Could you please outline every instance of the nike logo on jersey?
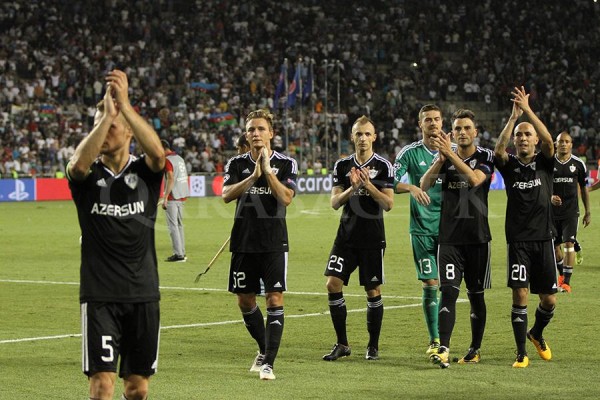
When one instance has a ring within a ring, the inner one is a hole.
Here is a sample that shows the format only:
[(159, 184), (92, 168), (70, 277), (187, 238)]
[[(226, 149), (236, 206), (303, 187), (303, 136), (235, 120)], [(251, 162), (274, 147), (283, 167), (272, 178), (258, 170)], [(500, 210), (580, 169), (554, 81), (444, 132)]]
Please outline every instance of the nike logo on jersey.
[(107, 187), (107, 184), (104, 178), (102, 178), (96, 182), (96, 185), (100, 187)]

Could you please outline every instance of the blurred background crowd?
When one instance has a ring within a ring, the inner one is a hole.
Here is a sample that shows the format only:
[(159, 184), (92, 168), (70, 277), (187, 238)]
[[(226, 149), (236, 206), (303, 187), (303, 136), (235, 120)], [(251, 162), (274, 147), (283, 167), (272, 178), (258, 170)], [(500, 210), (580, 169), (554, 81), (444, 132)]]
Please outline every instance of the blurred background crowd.
[[(1, 2), (0, 9), (0, 167), (1, 176), (60, 176), (76, 145), (91, 130), (96, 103), (103, 97), (105, 72), (119, 67), (128, 73), (131, 103), (184, 158), (190, 173), (219, 173), (235, 150), (235, 140), (243, 131), (245, 114), (257, 108), (270, 108), (276, 116), (274, 147), (298, 159), (303, 171), (331, 168), (337, 157), (354, 152), (349, 140), (350, 124), (363, 113), (375, 121), (378, 137), (375, 151), (392, 160), (402, 147), (418, 138), (417, 114), (422, 104), (435, 103), (444, 109), (445, 125), (449, 130), (451, 114), (458, 108), (469, 108), (477, 113), (480, 145), (491, 147), (510, 113), (510, 90), (522, 84), (531, 95), (531, 103), (554, 136), (566, 129), (574, 138), (574, 153), (587, 159), (592, 167), (600, 156), (600, 118), (597, 83), (600, 79), (600, 57), (596, 54), (600, 40), (599, 5), (595, 0), (551, 1), (493, 1), (467, 2), (448, 0), (372, 0), (367, 2), (334, 0), (259, 0), (247, 2), (224, 0), (99, 0), (95, 1), (21, 0)], [(296, 91), (291, 102), (284, 92), (296, 86)]]

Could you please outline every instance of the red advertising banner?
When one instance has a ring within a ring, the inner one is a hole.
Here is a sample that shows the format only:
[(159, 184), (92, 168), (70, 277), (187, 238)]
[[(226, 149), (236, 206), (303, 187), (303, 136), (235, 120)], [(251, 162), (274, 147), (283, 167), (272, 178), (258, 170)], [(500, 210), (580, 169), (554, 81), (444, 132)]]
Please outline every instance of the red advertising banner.
[(35, 180), (36, 182), (36, 200), (71, 200), (71, 193), (68, 186), (68, 180), (65, 178), (60, 179), (56, 178), (40, 178)]

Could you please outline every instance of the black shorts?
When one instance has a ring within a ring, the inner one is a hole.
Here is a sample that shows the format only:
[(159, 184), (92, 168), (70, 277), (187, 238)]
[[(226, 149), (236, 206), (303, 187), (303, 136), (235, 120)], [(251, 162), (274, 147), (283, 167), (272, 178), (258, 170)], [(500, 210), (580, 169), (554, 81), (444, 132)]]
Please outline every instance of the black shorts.
[(568, 242), (575, 243), (578, 229), (578, 218), (576, 215), (575, 217), (564, 219), (558, 220), (554, 220), (555, 229), (556, 229), (555, 245), (557, 245)]
[(552, 294), (557, 292), (557, 274), (554, 248), (554, 244), (552, 240), (544, 241), (516, 242), (508, 244), (507, 286), (513, 288), (525, 288), (529, 287), (532, 293), (541, 294)]
[(264, 283), (265, 292), (284, 292), (287, 288), (287, 276), (288, 252), (279, 252), (277, 253), (232, 253), (230, 268), (228, 290), (233, 293), (260, 293), (261, 289), (260, 280), (262, 279)]
[(454, 245), (440, 244), (438, 248), (438, 264), (440, 283), (440, 287), (445, 287), (450, 286), (459, 288), (464, 277), (465, 284), (469, 292), (479, 292), (485, 289), (491, 288), (490, 248), (491, 248), (489, 241), (488, 243), (465, 245)]
[(343, 280), (345, 286), (347, 286), (351, 275), (358, 266), (359, 270), (359, 282), (366, 290), (370, 290), (384, 283), (384, 269), (383, 258), (385, 249), (357, 249), (344, 246), (338, 246), (334, 244), (324, 274), (326, 276), (334, 276)]
[(98, 372), (117, 372), (117, 360), (120, 358), (119, 374), (121, 378), (131, 375), (151, 376), (156, 372), (157, 368), (160, 331), (160, 311), (158, 302), (136, 303), (114, 303), (90, 302), (81, 304), (82, 340), (82, 370), (88, 377)]

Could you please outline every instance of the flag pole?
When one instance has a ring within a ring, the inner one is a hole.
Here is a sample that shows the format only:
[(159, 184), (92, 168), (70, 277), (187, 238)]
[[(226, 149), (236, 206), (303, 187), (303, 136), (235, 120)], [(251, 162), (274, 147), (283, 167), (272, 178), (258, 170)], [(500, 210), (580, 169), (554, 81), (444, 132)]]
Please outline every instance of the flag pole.
[(285, 149), (284, 154), (289, 155), (289, 143), (288, 120), (288, 93), (289, 89), (288, 76), (288, 59), (284, 57), (284, 78), (285, 98), (284, 107), (284, 119), (285, 141)]
[(323, 62), (325, 67), (325, 73), (324, 75), (325, 79), (324, 86), (325, 90), (324, 109), (324, 116), (325, 132), (324, 130), (325, 138), (326, 163), (328, 170), (331, 166), (330, 165), (329, 154), (330, 140), (328, 130), (328, 88), (328, 61), (326, 58)]
[[(304, 125), (302, 97), (303, 93), (302, 70), (302, 57), (299, 57), (297, 66), (298, 80), (298, 84), (296, 97), (300, 96), (299, 114), (299, 120), (301, 129), (299, 130), (300, 144), (300, 167), (302, 164), (304, 153), (303, 151), (304, 147)], [(302, 171), (303, 174), (307, 171)]]
[[(340, 126), (340, 71), (340, 60), (336, 60), (337, 74), (337, 117), (338, 126)], [(341, 144), (342, 134), (341, 132), (337, 132), (338, 136), (337, 145), (338, 158), (342, 157), (341, 156)]]

